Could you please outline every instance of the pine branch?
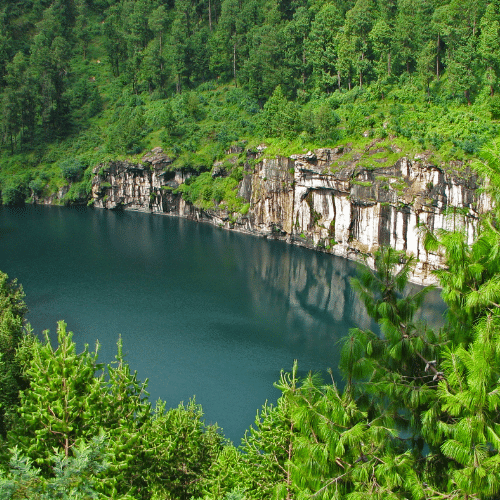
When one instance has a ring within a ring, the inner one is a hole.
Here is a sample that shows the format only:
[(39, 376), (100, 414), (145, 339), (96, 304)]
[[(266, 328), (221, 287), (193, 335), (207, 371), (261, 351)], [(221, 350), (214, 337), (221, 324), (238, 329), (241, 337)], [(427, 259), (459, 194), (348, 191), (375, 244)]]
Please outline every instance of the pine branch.
[(318, 496), (320, 493), (326, 489), (331, 485), (338, 482), (341, 479), (346, 476), (349, 472), (349, 471), (343, 474), (339, 476), (338, 476), (330, 481), (324, 486), (319, 490), (312, 494), (310, 498), (314, 498)]

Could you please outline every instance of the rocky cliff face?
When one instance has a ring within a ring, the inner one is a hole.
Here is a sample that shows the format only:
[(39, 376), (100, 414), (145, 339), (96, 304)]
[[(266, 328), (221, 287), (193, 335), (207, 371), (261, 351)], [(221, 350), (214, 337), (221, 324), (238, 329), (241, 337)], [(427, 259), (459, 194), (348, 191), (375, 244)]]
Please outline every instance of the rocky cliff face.
[(172, 161), (160, 148), (155, 148), (152, 152), (144, 157), (142, 163), (131, 163), (123, 161), (112, 161), (106, 164), (100, 164), (94, 168), (94, 176), (92, 188), (92, 197), (95, 207), (111, 209), (126, 209), (167, 213), (174, 215), (186, 217), (195, 217), (197, 213), (195, 208), (185, 203), (180, 196), (172, 194), (172, 190), (188, 179), (192, 174), (188, 172), (172, 171), (167, 169)]
[(92, 195), (96, 207), (115, 209), (119, 208), (143, 210), (208, 221), (227, 228), (271, 237), (352, 259), (371, 254), (380, 246), (385, 245), (414, 254), (418, 260), (413, 281), (422, 284), (433, 282), (431, 271), (442, 266), (442, 256), (425, 251), (418, 228), (421, 223), (427, 225), (430, 229), (464, 227), (472, 241), (478, 215), (489, 209), (488, 199), (477, 195), (477, 178), (457, 163), (462, 172), (450, 168), (446, 170), (428, 163), (424, 156), (416, 158), (401, 157), (391, 165), (362, 166), (356, 160), (344, 161), (348, 148), (322, 149), (300, 155), (271, 159), (261, 158), (262, 152), (246, 151), (246, 173), (239, 187), (239, 195), (250, 203), (250, 209), (246, 215), (235, 216), (223, 210), (201, 210), (185, 202), (174, 190), (193, 173), (169, 171), (171, 160), (158, 148), (143, 158), (142, 163), (113, 162), (95, 167)]

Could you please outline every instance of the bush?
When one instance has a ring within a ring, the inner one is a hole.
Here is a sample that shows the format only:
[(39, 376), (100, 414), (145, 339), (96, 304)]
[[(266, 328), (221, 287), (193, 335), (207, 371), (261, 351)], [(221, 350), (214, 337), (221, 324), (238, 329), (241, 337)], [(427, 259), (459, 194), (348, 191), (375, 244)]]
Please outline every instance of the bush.
[(240, 138), (232, 131), (228, 130), (228, 128), (224, 125), (216, 135), (216, 140), (222, 145), (223, 149), (227, 149), (231, 144), (232, 143), (238, 140)]
[(242, 167), (236, 167), (228, 177), (220, 177), (212, 178), (211, 172), (203, 172), (199, 176), (190, 178), (177, 189), (182, 193), (185, 200), (194, 205), (206, 209), (215, 209), (221, 202), (231, 212), (239, 212), (244, 206), (245, 200), (237, 196), (237, 190), (240, 178), (242, 178)]
[(71, 182), (79, 181), (86, 167), (79, 159), (75, 158), (69, 158), (61, 162), (59, 166), (61, 173), (62, 177)]
[(26, 198), (29, 196), (28, 183), (26, 179), (22, 179), (18, 177), (13, 177), (7, 185), (3, 186), (1, 191), (2, 199), (2, 204), (11, 206), (16, 205), (24, 205)]
[(47, 184), (48, 178), (46, 174), (42, 173), (33, 179), (28, 183), (28, 187), (31, 191), (34, 196), (40, 196), (42, 193), (44, 188)]
[(82, 182), (73, 183), (69, 190), (66, 194), (63, 199), (64, 204), (67, 205), (74, 203), (80, 203), (86, 201), (88, 197), (88, 193), (86, 188), (86, 184), (83, 180)]
[(490, 110), (492, 119), (496, 120), (500, 119), (500, 96), (496, 95), (491, 99), (490, 104)]
[(313, 122), (314, 124), (314, 135), (320, 139), (332, 139), (337, 136), (337, 132), (336, 128), (341, 120), (337, 113), (334, 110), (329, 103), (324, 103), (314, 110)]
[(103, 109), (103, 102), (100, 94), (97, 88), (94, 88), (92, 92), (88, 101), (89, 103), (88, 113), (88, 117), (91, 118), (95, 116), (100, 113)]

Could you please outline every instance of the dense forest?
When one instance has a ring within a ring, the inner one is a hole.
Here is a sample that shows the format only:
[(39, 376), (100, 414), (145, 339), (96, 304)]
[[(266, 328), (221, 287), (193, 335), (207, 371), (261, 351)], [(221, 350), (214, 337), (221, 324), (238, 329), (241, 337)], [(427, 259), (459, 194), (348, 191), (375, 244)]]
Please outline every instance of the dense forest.
[[(387, 139), (400, 154), (426, 151), (428, 160), (444, 168), (456, 159), (469, 163), (489, 184), (484, 188), (495, 203), (492, 212), (482, 217), (472, 246), (460, 229), (436, 232), (420, 227), (428, 249), (443, 254), (447, 266), (435, 272), (448, 308), (445, 325), (437, 331), (414, 319), (427, 289), (411, 294), (405, 286), (416, 260), (387, 247), (376, 252), (374, 269), (364, 268), (352, 283), (382, 334), (354, 328), (340, 345), (342, 381), (320, 379), (315, 373), (299, 379), (296, 365), (275, 383), (282, 393), (276, 405), (264, 404), (239, 447), (225, 440), (222, 429), (204, 423), (202, 409), (194, 400), (170, 409), (160, 401), (154, 408), (148, 400), (147, 387), (125, 362), (118, 338), (116, 361), (105, 367), (98, 359), (99, 346), (78, 353), (64, 322), (59, 323), (57, 346), (34, 334), (25, 320), (27, 311), (21, 286), (0, 272), (0, 499), (193, 499), (197, 500), (310, 499), (500, 499), (500, 244), (499, 221), (500, 165), (498, 148), (489, 145), (498, 137), (500, 113), (500, 2), (423, 0), (0, 0), (0, 187), (2, 204), (20, 204), (45, 197), (67, 185), (64, 204), (88, 202), (94, 166), (109, 159), (127, 158), (138, 161), (147, 150), (161, 145), (173, 160), (169, 168), (196, 171), (204, 183), (213, 181), (207, 173), (231, 145), (266, 145), (269, 156), (349, 143), (355, 152), (374, 139)], [(189, 201), (216, 204), (231, 195), (211, 189), (196, 191), (196, 181), (179, 189)], [(234, 197), (240, 173), (235, 170), (224, 187)]]
[(297, 153), (322, 146), (350, 143), (354, 152), (375, 138), (386, 139), (401, 153), (428, 152), (429, 161), (439, 166), (453, 160), (468, 160), (498, 134), (500, 51), (500, 3), (487, 1), (403, 0), (245, 0), (0, 0), (0, 186), (3, 204), (15, 204), (46, 196), (65, 185), (71, 185), (63, 203), (88, 201), (92, 167), (103, 161), (125, 157), (140, 160), (145, 151), (160, 145), (173, 160), (171, 168), (207, 172), (231, 144), (247, 142), (248, 148), (265, 142), (268, 155)]
[[(354, 327), (340, 342), (343, 389), (336, 380), (324, 381), (315, 373), (299, 379), (296, 364), (275, 383), (282, 393), (275, 406), (265, 403), (238, 448), (224, 438), (222, 429), (204, 423), (202, 408), (194, 401), (169, 409), (160, 400), (154, 408), (148, 401), (147, 387), (130, 370), (122, 355), (122, 341), (118, 339), (116, 361), (106, 366), (98, 361), (99, 347), (78, 353), (64, 322), (59, 322), (56, 346), (52, 346), (47, 332), (41, 341), (24, 321), (26, 310), (21, 286), (0, 274), (0, 444), (0, 497), (7, 499), (193, 499), (197, 500), (306, 499), (497, 499), (500, 494), (500, 252), (499, 213), (497, 207), (481, 220), (478, 235), (471, 246), (463, 230), (433, 232), (422, 226), (427, 248), (443, 252), (447, 266), (436, 272), (447, 307), (446, 323), (437, 331), (414, 319), (428, 288), (411, 293), (405, 286), (416, 260), (390, 248), (380, 248), (375, 255), (375, 269), (363, 268), (350, 283), (380, 328), (380, 334)], [(500, 181), (498, 151), (484, 148), (475, 169), (491, 180), (487, 192), (498, 204)]]

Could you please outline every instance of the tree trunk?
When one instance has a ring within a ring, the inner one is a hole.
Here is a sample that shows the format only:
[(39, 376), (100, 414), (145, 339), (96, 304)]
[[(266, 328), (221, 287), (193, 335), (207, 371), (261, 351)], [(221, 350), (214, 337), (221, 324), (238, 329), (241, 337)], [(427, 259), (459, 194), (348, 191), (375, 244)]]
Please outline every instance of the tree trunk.
[(286, 476), (287, 490), (287, 500), (291, 500), (292, 499), (291, 494), (291, 487), (292, 483), (291, 476), (291, 462), (293, 450), (293, 446), (292, 441), (294, 426), (293, 422), (291, 422), (289, 443), (288, 450), (288, 463)]
[(341, 90), (341, 77), (340, 70), (338, 70), (337, 74), (338, 88), (340, 92)]
[(439, 60), (440, 42), (440, 37), (438, 32), (437, 45), (436, 64), (436, 76), (439, 81)]
[(163, 71), (163, 67), (162, 50), (162, 34), (160, 31), (159, 44), (159, 48), (160, 66), (160, 70)]
[(210, 33), (212, 30), (212, 22), (211, 5), (211, 1), (209, 0), (208, 10), (209, 18), (209, 27)]
[(233, 74), (235, 85), (235, 87), (237, 87), (236, 72), (236, 43), (234, 43), (233, 46)]
[[(305, 74), (306, 56), (305, 49), (303, 49), (302, 62), (303, 66), (302, 77), (302, 82), (303, 86), (305, 86), (306, 76), (305, 78)], [(305, 42), (305, 38), (304, 36), (303, 43), (303, 47)]]

